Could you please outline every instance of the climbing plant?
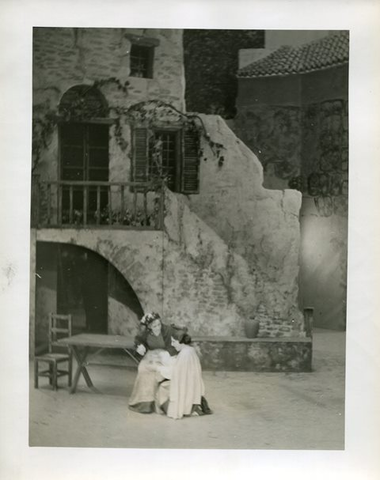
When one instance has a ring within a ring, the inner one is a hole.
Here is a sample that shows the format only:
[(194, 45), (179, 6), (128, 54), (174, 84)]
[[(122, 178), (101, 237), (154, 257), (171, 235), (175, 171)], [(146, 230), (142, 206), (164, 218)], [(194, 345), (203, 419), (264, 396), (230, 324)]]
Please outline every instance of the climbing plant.
[[(154, 130), (157, 123), (169, 125), (174, 122), (190, 130), (196, 131), (211, 149), (218, 162), (220, 168), (224, 162), (223, 150), (226, 148), (220, 143), (212, 140), (201, 117), (197, 114), (182, 112), (170, 104), (159, 100), (153, 100), (143, 101), (127, 107), (118, 105), (105, 107), (86, 101), (85, 96), (93, 89), (98, 89), (110, 84), (115, 84), (117, 89), (125, 95), (128, 95), (128, 81), (124, 83), (114, 77), (98, 80), (86, 88), (71, 102), (61, 106), (57, 109), (48, 109), (44, 111), (40, 108), (36, 108), (33, 117), (33, 141), (32, 145), (33, 161), (32, 169), (34, 171), (40, 161), (43, 150), (47, 148), (50, 139), (58, 122), (78, 120), (82, 121), (107, 116), (113, 120), (115, 140), (122, 151), (127, 151), (128, 143), (123, 134), (123, 125), (139, 125), (147, 129), (150, 142), (150, 153), (156, 165), (156, 170), (160, 173), (161, 151), (160, 139), (155, 137)], [(198, 153), (198, 158), (206, 160), (202, 146), (202, 142), (199, 142)]]

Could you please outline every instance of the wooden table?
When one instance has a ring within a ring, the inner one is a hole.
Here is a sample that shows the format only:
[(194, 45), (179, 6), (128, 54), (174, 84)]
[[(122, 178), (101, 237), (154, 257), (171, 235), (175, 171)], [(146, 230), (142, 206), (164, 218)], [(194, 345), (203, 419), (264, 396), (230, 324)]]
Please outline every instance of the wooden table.
[(77, 369), (75, 373), (70, 391), (70, 393), (74, 394), (81, 374), (82, 374), (88, 387), (94, 389), (94, 387), (86, 367), (88, 366), (87, 358), (90, 352), (90, 349), (98, 349), (91, 355), (96, 355), (106, 349), (122, 349), (137, 363), (139, 362), (133, 353), (135, 349), (134, 340), (130, 338), (118, 335), (96, 334), (83, 333), (69, 337), (60, 339), (58, 343), (69, 346), (77, 362)]

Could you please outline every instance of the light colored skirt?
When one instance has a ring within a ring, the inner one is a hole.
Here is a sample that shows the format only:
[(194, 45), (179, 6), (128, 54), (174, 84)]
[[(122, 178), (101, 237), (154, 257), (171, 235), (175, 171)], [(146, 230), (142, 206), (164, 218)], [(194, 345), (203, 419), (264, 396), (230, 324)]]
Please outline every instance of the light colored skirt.
[(160, 413), (166, 413), (169, 418), (177, 419), (191, 415), (198, 410), (201, 414), (202, 397), (204, 400), (205, 389), (202, 377), (201, 365), (198, 357), (193, 347), (189, 346), (184, 346), (177, 357), (172, 370), (170, 382), (164, 381), (160, 383), (156, 396), (156, 410)]
[(133, 390), (129, 402), (129, 408), (134, 411), (141, 413), (152, 413), (157, 411), (156, 402), (158, 388), (160, 383), (166, 379), (170, 379), (173, 365), (175, 361), (176, 357), (171, 357), (167, 351), (162, 349), (158, 349), (148, 351), (140, 362), (138, 367), (138, 371)]

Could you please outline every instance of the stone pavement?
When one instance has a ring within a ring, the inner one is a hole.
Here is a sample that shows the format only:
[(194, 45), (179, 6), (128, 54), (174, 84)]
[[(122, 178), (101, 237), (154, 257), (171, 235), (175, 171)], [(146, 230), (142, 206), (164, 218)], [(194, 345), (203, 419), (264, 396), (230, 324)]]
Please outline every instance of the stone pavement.
[(94, 393), (87, 389), (82, 378), (75, 395), (70, 395), (65, 387), (53, 393), (41, 378), (40, 389), (34, 391), (32, 369), (30, 376), (30, 446), (153, 448), (236, 449), (314, 449), (323, 450), (344, 448), (345, 339), (345, 333), (322, 330), (317, 330), (314, 335), (313, 356), (313, 373), (204, 372), (206, 395), (214, 414), (209, 416), (185, 418), (177, 421), (155, 414), (143, 415), (129, 411), (127, 405), (136, 373), (136, 369), (104, 366), (89, 366), (91, 378), (100, 393)]

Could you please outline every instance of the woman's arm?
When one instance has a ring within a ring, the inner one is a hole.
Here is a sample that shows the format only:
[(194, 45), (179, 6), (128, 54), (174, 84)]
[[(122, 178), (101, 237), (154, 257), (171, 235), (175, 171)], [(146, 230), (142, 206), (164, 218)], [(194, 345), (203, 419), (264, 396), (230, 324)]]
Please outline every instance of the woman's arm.
[(147, 350), (148, 350), (147, 339), (147, 332), (145, 331), (140, 331), (135, 337), (134, 342), (136, 351), (140, 356), (144, 356)]

